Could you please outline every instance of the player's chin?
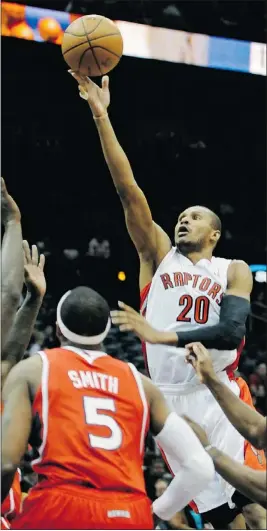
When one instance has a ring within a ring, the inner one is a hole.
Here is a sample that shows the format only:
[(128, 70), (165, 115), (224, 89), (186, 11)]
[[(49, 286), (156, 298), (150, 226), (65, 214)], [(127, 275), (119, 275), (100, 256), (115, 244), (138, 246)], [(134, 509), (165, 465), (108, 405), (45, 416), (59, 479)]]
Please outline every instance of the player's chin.
[(175, 245), (180, 245), (182, 243), (190, 243), (190, 239), (188, 234), (183, 234), (185, 235), (178, 235), (175, 242), (177, 244)]

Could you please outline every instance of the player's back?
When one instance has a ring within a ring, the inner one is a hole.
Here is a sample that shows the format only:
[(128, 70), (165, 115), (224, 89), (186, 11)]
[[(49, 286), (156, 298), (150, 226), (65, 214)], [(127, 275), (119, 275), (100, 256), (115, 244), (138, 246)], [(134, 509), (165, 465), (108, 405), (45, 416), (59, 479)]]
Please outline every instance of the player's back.
[(78, 484), (102, 490), (146, 493), (142, 468), (145, 436), (148, 428), (149, 416), (148, 408), (140, 376), (134, 367), (113, 358), (102, 352), (87, 351), (73, 347), (67, 347), (40, 352), (43, 361), (42, 376), (42, 383), (35, 396), (32, 413), (41, 421), (41, 435), (42, 443), (39, 449), (40, 457), (32, 462), (34, 471), (38, 473), (40, 478), (46, 478), (41, 483), (57, 484), (68, 483)]

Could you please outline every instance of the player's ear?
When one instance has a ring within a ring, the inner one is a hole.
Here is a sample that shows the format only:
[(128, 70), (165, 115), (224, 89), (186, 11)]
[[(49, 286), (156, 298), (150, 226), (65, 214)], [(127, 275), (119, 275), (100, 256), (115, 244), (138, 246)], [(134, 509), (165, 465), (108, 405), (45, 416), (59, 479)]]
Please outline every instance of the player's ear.
[(214, 230), (213, 232), (212, 230), (211, 236), (211, 240), (214, 245), (216, 245), (219, 240), (221, 236), (221, 232), (218, 230)]

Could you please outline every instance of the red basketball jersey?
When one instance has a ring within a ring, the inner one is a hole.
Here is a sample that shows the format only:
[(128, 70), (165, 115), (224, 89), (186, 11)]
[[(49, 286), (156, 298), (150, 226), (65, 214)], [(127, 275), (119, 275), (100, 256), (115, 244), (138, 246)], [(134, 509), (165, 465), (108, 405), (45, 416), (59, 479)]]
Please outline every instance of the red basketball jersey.
[(39, 352), (43, 362), (41, 386), (36, 394), (33, 406), (33, 414), (39, 416), (41, 423), (41, 437), (42, 443), (38, 450), (40, 457), (32, 462), (34, 471), (53, 484), (68, 483), (90, 484), (97, 489), (145, 493), (145, 486), (142, 468), (144, 449), (144, 440), (149, 426), (149, 410), (139, 373), (134, 366), (115, 359), (102, 352), (87, 351), (73, 347), (66, 347)]

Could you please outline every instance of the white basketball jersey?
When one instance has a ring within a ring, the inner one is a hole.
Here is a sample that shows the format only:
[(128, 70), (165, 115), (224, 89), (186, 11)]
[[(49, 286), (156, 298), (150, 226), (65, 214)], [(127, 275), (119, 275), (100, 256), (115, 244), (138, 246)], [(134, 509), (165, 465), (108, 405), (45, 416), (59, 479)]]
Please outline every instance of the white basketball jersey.
[[(216, 325), (219, 321), (221, 300), (227, 286), (227, 271), (231, 261), (223, 258), (202, 259), (195, 265), (187, 258), (178, 252), (174, 246), (168, 253), (159, 266), (153, 278), (147, 297), (142, 303), (141, 312), (146, 315), (147, 320), (155, 329), (178, 332), (196, 329), (200, 327)], [(147, 363), (151, 379), (160, 386), (183, 384), (191, 382), (196, 384), (198, 381), (195, 371), (191, 365), (185, 363), (185, 348), (146, 344)], [(220, 372), (230, 365), (236, 360), (237, 354), (236, 350), (228, 351), (210, 350), (215, 371)]]

